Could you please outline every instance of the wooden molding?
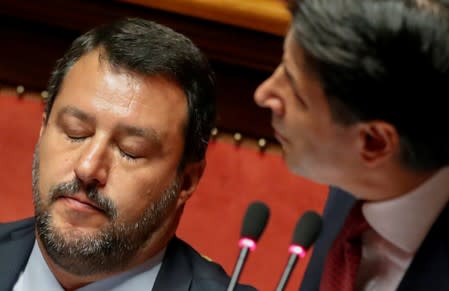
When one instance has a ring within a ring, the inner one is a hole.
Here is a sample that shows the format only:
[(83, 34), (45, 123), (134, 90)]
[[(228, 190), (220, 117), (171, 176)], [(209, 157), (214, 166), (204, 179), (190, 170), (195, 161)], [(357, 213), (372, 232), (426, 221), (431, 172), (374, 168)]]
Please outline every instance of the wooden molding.
[(290, 15), (283, 0), (187, 0), (120, 0), (120, 1), (163, 10), (214, 21), (263, 32), (265, 32), (280, 36), (284, 36), (287, 30), (290, 20)]

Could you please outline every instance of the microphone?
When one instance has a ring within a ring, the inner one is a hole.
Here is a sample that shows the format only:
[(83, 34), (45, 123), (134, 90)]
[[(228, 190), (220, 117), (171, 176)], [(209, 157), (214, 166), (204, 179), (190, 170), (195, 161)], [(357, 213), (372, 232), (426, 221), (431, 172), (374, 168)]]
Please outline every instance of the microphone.
[(253, 251), (256, 247), (257, 242), (264, 230), (268, 220), (270, 213), (269, 208), (262, 202), (257, 201), (252, 203), (251, 203), (247, 210), (243, 220), (241, 231), (241, 237), (239, 241), (239, 246), (241, 250), (228, 286), (227, 291), (233, 291), (237, 283), (244, 265), (246, 261), (249, 251)]
[(299, 257), (303, 258), (306, 254), (306, 252), (309, 248), (315, 241), (318, 237), (321, 230), (322, 221), (320, 215), (313, 211), (306, 211), (303, 215), (298, 221), (295, 228), (291, 244), (288, 249), (290, 254), (288, 261), (280, 280), (278, 285), (275, 291), (282, 291), (286, 286), (291, 275), (291, 273), (297, 262)]

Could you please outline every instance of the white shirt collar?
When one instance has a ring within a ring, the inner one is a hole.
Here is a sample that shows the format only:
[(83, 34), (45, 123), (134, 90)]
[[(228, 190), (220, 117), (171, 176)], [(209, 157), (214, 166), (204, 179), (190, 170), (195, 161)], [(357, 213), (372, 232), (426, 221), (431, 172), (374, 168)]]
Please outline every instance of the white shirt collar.
[(415, 253), (435, 221), (449, 200), (449, 167), (440, 170), (417, 188), (404, 195), (389, 200), (377, 202), (365, 202), (362, 208), (363, 213), (370, 226), (382, 237), (404, 251), (410, 253)]

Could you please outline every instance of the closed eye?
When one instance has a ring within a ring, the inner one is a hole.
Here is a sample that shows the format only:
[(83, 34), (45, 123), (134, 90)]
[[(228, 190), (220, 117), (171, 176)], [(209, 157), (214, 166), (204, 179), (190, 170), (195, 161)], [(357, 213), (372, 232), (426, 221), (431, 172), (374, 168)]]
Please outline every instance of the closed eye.
[(80, 142), (84, 141), (87, 137), (88, 136), (74, 136), (67, 134), (65, 135), (67, 139), (71, 142)]
[(121, 156), (127, 160), (134, 162), (138, 159), (140, 158), (136, 156), (120, 149), (119, 148), (119, 152)]

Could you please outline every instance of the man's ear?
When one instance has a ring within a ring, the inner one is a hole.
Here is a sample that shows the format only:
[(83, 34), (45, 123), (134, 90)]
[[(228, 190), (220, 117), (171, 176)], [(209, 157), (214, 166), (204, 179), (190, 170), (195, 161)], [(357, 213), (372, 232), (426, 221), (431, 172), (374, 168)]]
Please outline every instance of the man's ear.
[(39, 138), (41, 137), (45, 128), (47, 124), (47, 114), (44, 112), (42, 115), (41, 125), (39, 134)]
[(180, 193), (178, 198), (177, 207), (182, 206), (191, 196), (196, 189), (199, 182), (203, 174), (205, 168), (206, 162), (205, 160), (199, 161), (201, 162), (188, 163), (185, 167), (181, 176), (180, 177)]
[(362, 162), (368, 167), (373, 168), (380, 166), (392, 159), (396, 157), (396, 155), (399, 150), (400, 142), (399, 143), (400, 138), (395, 127), (389, 123), (382, 121), (372, 121), (360, 124), (359, 137), (359, 151)]

